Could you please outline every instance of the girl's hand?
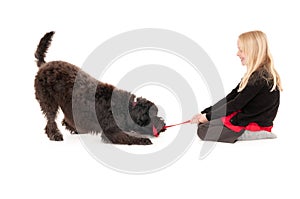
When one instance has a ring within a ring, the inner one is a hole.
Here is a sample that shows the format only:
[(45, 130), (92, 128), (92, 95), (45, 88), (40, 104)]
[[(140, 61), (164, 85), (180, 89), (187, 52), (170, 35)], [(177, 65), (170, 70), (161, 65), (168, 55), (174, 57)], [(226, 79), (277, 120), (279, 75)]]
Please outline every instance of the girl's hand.
[(192, 118), (190, 123), (193, 124), (205, 123), (208, 122), (207, 117), (206, 119), (206, 114), (198, 114), (194, 116), (192, 117), (194, 118)]

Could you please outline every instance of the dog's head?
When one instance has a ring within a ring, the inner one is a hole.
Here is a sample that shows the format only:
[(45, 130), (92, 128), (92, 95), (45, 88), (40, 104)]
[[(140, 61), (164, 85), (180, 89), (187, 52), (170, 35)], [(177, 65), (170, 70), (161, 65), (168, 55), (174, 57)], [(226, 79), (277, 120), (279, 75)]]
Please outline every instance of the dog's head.
[(165, 131), (165, 124), (164, 120), (160, 117), (157, 116), (158, 112), (158, 109), (156, 105), (152, 102), (146, 99), (139, 97), (130, 105), (130, 114), (131, 118), (135, 123), (136, 124), (134, 128), (136, 128), (134, 130), (140, 133), (145, 134), (157, 136), (159, 133)]

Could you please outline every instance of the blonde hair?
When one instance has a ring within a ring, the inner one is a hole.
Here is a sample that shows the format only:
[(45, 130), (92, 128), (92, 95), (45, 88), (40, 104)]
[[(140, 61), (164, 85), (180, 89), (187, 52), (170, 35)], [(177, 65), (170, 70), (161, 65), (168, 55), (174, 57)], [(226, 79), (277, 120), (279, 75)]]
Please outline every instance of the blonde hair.
[(282, 92), (281, 80), (279, 75), (275, 69), (273, 59), (269, 49), (266, 34), (261, 31), (249, 31), (251, 32), (246, 32), (240, 35), (238, 39), (239, 41), (239, 46), (246, 56), (246, 61), (247, 71), (241, 81), (238, 92), (242, 91), (246, 86), (251, 75), (260, 68), (264, 68), (270, 76), (267, 80), (272, 80), (273, 84), (272, 88), (271, 88), (270, 92), (274, 91), (277, 87)]

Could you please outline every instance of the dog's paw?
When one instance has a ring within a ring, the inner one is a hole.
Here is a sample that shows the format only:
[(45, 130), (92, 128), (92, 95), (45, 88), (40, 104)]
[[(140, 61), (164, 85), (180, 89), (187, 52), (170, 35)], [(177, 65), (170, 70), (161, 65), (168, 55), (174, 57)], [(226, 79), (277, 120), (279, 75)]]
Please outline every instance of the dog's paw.
[(142, 145), (151, 145), (152, 143), (150, 139), (146, 138), (140, 138), (138, 142), (138, 143), (135, 144)]
[(51, 141), (63, 141), (63, 135), (60, 133), (56, 133), (48, 136)]

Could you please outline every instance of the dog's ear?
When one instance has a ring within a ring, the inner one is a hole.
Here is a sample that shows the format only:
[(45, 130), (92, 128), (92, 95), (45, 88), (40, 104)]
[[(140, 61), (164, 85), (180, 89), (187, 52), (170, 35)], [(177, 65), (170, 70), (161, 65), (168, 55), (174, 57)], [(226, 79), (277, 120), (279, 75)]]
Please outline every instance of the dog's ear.
[(129, 101), (134, 101), (136, 98), (137, 97), (133, 94), (131, 94), (130, 97)]
[(152, 117), (157, 116), (158, 110), (158, 109), (153, 103), (149, 110), (149, 116)]
[(138, 97), (137, 100), (137, 102), (141, 102), (145, 100), (141, 97)]

